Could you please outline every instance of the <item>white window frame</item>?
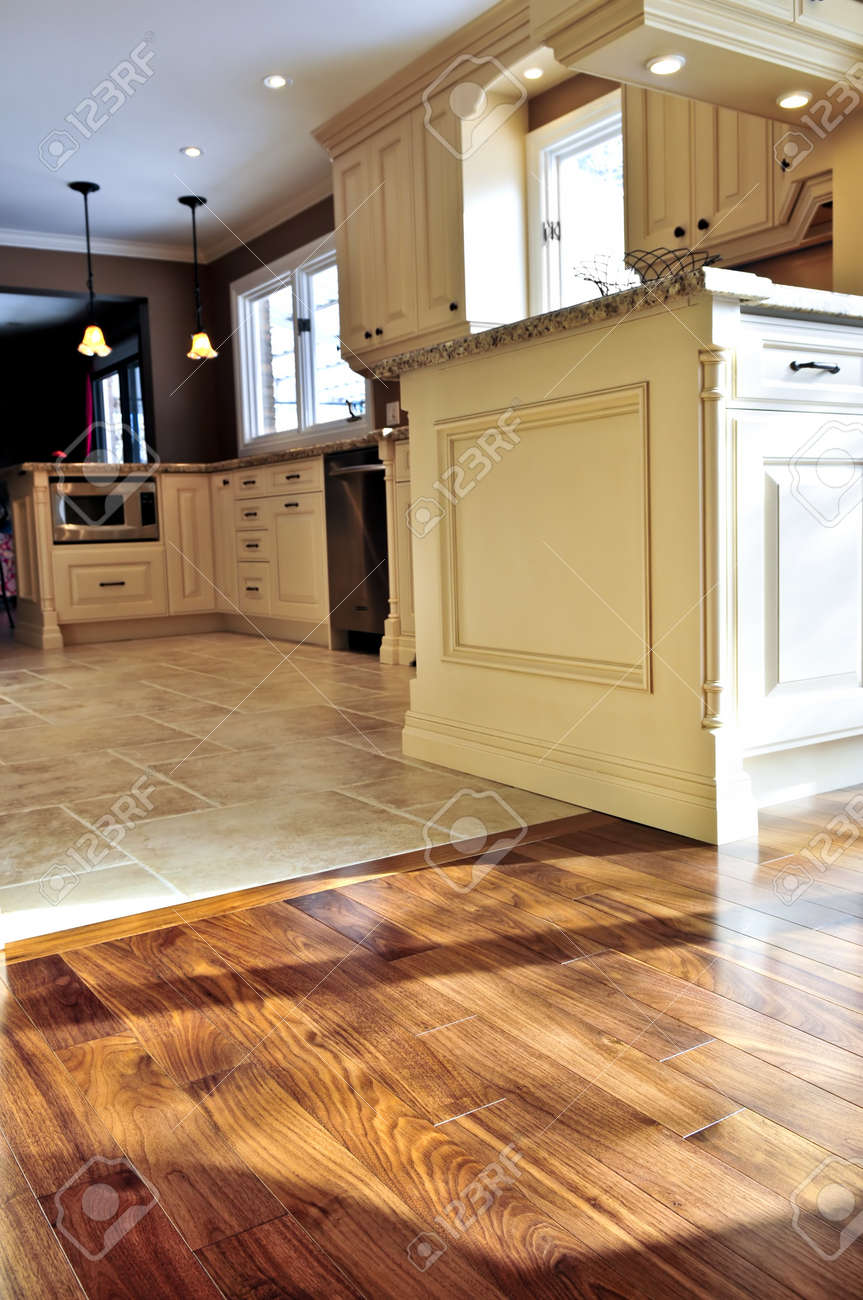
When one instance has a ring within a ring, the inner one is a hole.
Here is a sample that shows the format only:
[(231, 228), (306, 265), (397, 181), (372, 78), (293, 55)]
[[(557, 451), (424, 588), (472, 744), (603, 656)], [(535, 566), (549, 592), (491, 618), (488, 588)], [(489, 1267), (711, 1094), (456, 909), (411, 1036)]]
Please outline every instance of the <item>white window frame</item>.
[[(293, 447), (315, 439), (319, 441), (326, 435), (336, 440), (349, 434), (358, 435), (370, 429), (371, 385), (366, 381), (365, 414), (358, 420), (343, 419), (314, 424), (314, 318), (307, 301), (303, 301), (303, 288), (308, 295), (308, 276), (336, 262), (334, 235), (292, 251), (285, 256), (234, 281), (230, 286), (232, 326), (236, 343), (234, 350), (234, 372), (239, 456), (250, 455)], [(261, 435), (256, 433), (263, 425), (260, 342), (249, 306), (288, 284), (294, 287), (294, 341), (296, 362), (298, 429)], [(311, 316), (313, 331), (301, 334), (297, 324), (298, 316)]]
[(543, 240), (544, 223), (555, 223), (561, 220), (557, 186), (552, 183), (559, 160), (574, 151), (609, 138), (622, 131), (622, 91), (614, 90), (529, 133), (526, 139), (528, 178), (529, 301), (531, 314), (538, 314), (561, 306), (560, 240)]

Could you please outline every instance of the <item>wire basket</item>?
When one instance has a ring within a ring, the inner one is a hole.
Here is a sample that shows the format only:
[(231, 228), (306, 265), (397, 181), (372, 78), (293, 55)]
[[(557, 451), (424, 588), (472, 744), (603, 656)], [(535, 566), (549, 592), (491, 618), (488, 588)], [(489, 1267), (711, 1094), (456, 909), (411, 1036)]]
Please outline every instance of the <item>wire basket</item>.
[(625, 253), (624, 264), (635, 273), (642, 284), (671, 279), (692, 273), (721, 260), (721, 255), (710, 253), (706, 250), (695, 250), (680, 248), (672, 249), (662, 247), (651, 250), (638, 249)]

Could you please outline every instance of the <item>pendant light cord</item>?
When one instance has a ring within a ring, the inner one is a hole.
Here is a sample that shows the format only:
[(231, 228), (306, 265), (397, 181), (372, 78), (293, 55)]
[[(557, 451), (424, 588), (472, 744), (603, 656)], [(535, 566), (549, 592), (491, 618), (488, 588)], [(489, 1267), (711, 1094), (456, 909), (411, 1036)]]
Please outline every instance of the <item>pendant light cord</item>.
[(87, 282), (89, 294), (89, 313), (92, 322), (94, 314), (94, 280), (91, 247), (90, 225), (89, 222), (88, 193), (83, 194), (85, 214), (85, 232), (87, 256)]
[(198, 252), (196, 228), (196, 211), (195, 206), (191, 206), (192, 224), (193, 246), (194, 278), (195, 299), (196, 317), (196, 332), (202, 332), (202, 311), (200, 290), (199, 283)]

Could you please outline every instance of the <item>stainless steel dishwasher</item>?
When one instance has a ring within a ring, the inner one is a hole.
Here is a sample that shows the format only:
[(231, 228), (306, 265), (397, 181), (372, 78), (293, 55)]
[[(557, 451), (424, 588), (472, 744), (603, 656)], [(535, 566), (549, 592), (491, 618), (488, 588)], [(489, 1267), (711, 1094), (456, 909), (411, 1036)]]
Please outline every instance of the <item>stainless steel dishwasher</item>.
[(388, 611), (388, 585), (386, 501), (383, 465), (379, 462), (377, 446), (329, 455), (325, 463), (325, 486), (331, 626), (345, 648), (376, 650), (380, 644)]

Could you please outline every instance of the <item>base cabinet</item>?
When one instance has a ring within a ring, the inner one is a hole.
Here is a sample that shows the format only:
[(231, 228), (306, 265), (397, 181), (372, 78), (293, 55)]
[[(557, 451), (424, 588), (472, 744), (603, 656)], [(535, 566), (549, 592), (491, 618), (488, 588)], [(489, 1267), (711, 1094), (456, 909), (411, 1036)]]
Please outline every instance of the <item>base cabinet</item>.
[(321, 622), (328, 617), (328, 593), (324, 499), (322, 493), (304, 493), (290, 498), (278, 498), (267, 503), (267, 520), (271, 536), (272, 582), (270, 597), (270, 612), (273, 616), (305, 621)]
[(165, 543), (169, 609), (171, 613), (207, 612), (216, 608), (210, 486), (208, 474), (161, 475), (161, 530)]
[(166, 615), (168, 611), (165, 553), (162, 545), (143, 543), (91, 544), (54, 548), (53, 563), (57, 617), (61, 623), (111, 619), (126, 619)]

